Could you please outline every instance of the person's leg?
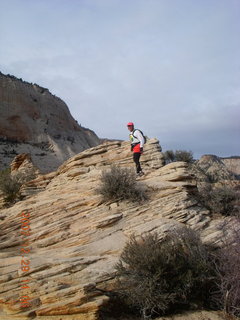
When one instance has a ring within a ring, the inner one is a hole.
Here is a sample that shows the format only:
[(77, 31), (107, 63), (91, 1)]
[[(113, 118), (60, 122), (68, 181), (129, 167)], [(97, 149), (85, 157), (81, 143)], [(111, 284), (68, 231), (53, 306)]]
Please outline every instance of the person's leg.
[(139, 159), (140, 160), (141, 153), (133, 153), (133, 159), (136, 165), (136, 169), (137, 173), (141, 172), (142, 171), (140, 163)]

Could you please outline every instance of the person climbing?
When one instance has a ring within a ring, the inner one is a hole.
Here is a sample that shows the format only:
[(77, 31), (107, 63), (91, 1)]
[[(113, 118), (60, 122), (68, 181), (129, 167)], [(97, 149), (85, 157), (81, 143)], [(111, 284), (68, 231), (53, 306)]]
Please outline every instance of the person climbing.
[(130, 122), (127, 125), (127, 127), (130, 132), (129, 136), (131, 144), (131, 150), (133, 153), (133, 160), (135, 163), (136, 167), (136, 171), (138, 176), (142, 176), (144, 174), (141, 167), (140, 163), (140, 159), (141, 155), (143, 152), (143, 147), (145, 140), (143, 135), (141, 131), (137, 129), (134, 129), (134, 123)]

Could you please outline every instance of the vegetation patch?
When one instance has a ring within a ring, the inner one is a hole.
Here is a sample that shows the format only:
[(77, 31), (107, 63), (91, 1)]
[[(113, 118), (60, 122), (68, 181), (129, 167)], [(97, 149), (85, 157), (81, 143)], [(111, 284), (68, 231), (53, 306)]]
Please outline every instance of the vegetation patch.
[(167, 150), (167, 151), (163, 153), (166, 163), (169, 163), (179, 161), (183, 161), (188, 163), (192, 163), (194, 162), (193, 153), (192, 151), (178, 150), (175, 151), (171, 150)]
[[(235, 316), (240, 317), (240, 252), (240, 230), (233, 226), (224, 231), (231, 232), (233, 236), (230, 242), (224, 243), (222, 248), (218, 250), (218, 257), (216, 267), (217, 272), (219, 281), (216, 283), (217, 289), (214, 295), (215, 301), (218, 308), (223, 309), (227, 313)], [(238, 218), (238, 224), (240, 221)], [(236, 226), (238, 225), (236, 222)]]
[(21, 199), (19, 192), (20, 189), (23, 184), (29, 181), (34, 179), (36, 176), (34, 172), (34, 170), (30, 170), (26, 173), (19, 172), (13, 175), (11, 175), (11, 171), (9, 167), (7, 169), (0, 171), (0, 190), (4, 196), (4, 200), (6, 205), (9, 205)]
[(214, 285), (214, 265), (211, 261), (209, 252), (194, 231), (187, 229), (185, 231), (170, 232), (162, 241), (157, 234), (151, 234), (137, 238), (133, 236), (125, 247), (116, 266), (118, 282), (118, 292), (120, 292), (126, 304), (138, 310), (144, 319), (147, 319), (174, 311), (181, 306), (187, 307), (192, 303), (199, 301), (203, 304), (209, 302), (209, 297), (210, 287)]
[(220, 185), (216, 186), (213, 184), (206, 184), (199, 188), (199, 194), (198, 196), (201, 203), (204, 206), (213, 214), (217, 213), (226, 216), (240, 216), (240, 196), (239, 191), (235, 190), (233, 187), (225, 185)]
[(111, 166), (109, 170), (103, 170), (101, 177), (101, 184), (97, 191), (99, 193), (103, 196), (103, 201), (116, 200), (121, 200), (138, 201), (142, 201), (148, 199), (145, 190), (138, 183), (137, 185), (136, 176), (133, 170), (127, 168), (123, 168), (115, 166)]

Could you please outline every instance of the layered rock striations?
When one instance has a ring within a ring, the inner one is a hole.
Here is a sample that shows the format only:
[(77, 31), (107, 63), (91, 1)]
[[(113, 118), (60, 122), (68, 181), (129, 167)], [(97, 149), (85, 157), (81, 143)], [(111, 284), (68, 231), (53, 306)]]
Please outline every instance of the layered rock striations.
[(233, 173), (236, 177), (240, 178), (240, 157), (236, 157), (238, 156), (234, 157), (224, 158), (221, 159), (224, 164), (225, 164), (229, 171)]
[(225, 180), (233, 180), (236, 178), (234, 170), (231, 170), (231, 168), (223, 158), (218, 157), (214, 155), (203, 155), (200, 159), (195, 162), (195, 166), (197, 166), (204, 174), (209, 176), (210, 180), (212, 179)]
[[(26, 199), (17, 203), (12, 207), (0, 211), (1, 230), (0, 241), (1, 272), (0, 279), (0, 319), (9, 320), (29, 318), (43, 320), (98, 320), (100, 310), (109, 303), (109, 296), (114, 282), (115, 272), (114, 265), (118, 260), (124, 246), (132, 234), (138, 235), (156, 231), (162, 236), (171, 229), (190, 227), (200, 232), (204, 241), (216, 244), (223, 238), (222, 220), (212, 221), (208, 211), (199, 205), (195, 197), (197, 191), (195, 178), (190, 172), (186, 163), (178, 162), (163, 166), (163, 158), (158, 140), (152, 139), (147, 142), (142, 159), (145, 175), (137, 182), (145, 187), (149, 195), (149, 200), (143, 203), (121, 202), (103, 202), (101, 196), (95, 191), (99, 187), (101, 172), (113, 164), (124, 167), (134, 167), (128, 142), (109, 142), (84, 151), (63, 163), (57, 171), (41, 176), (23, 186), (21, 192)], [(23, 308), (19, 300), (24, 294), (30, 298), (28, 308)], [(21, 235), (22, 222), (29, 233), (25, 237)], [(21, 260), (28, 261), (29, 270), (22, 269)], [(29, 253), (22, 254), (21, 248), (29, 249)], [(28, 287), (22, 286), (25, 279)], [(227, 218), (227, 223), (231, 223), (231, 219)]]
[(21, 153), (30, 153), (34, 161), (42, 172), (49, 172), (54, 170), (67, 159), (83, 150), (97, 145), (101, 142), (94, 132), (79, 125), (71, 115), (67, 106), (61, 99), (51, 94), (48, 89), (40, 87), (36, 84), (31, 84), (18, 79), (13, 76), (7, 76), (0, 73), (0, 165), (2, 168), (10, 163), (14, 156)]

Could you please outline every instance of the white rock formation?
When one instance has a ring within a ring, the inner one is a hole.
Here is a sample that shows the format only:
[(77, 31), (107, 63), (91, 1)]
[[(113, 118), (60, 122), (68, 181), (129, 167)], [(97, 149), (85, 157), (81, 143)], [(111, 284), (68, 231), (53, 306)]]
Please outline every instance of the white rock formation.
[[(147, 142), (142, 160), (143, 168), (146, 174), (139, 181), (148, 191), (150, 199), (144, 203), (118, 202), (103, 203), (101, 196), (96, 193), (102, 170), (113, 164), (129, 168), (134, 166), (127, 142), (114, 142), (101, 145), (84, 151), (68, 160), (56, 171), (28, 183), (22, 189), (22, 193), (26, 198), (12, 207), (0, 211), (0, 225), (1, 229), (0, 242), (1, 273), (0, 278), (0, 319), (13, 320), (19, 317), (46, 320), (87, 320), (99, 319), (99, 311), (109, 300), (109, 296), (103, 293), (110, 291), (114, 281), (115, 271), (114, 266), (130, 236), (152, 232), (157, 232), (162, 236), (170, 230), (187, 226), (199, 231), (205, 242), (218, 244), (223, 235), (219, 222), (212, 221), (208, 211), (200, 206), (194, 195), (196, 191), (196, 181), (190, 173), (186, 162), (177, 162), (163, 166), (163, 158), (158, 140), (152, 139)], [(29, 218), (25, 220), (25, 229), (31, 233), (26, 232), (25, 236), (21, 235), (21, 215), (29, 214)], [(29, 295), (29, 308), (23, 309), (19, 300), (22, 295)], [(30, 269), (26, 271), (21, 269), (21, 263), (28, 263)], [(27, 280), (28, 288), (22, 289), (23, 280)], [(30, 251), (23, 254), (21, 250), (25, 246)]]

